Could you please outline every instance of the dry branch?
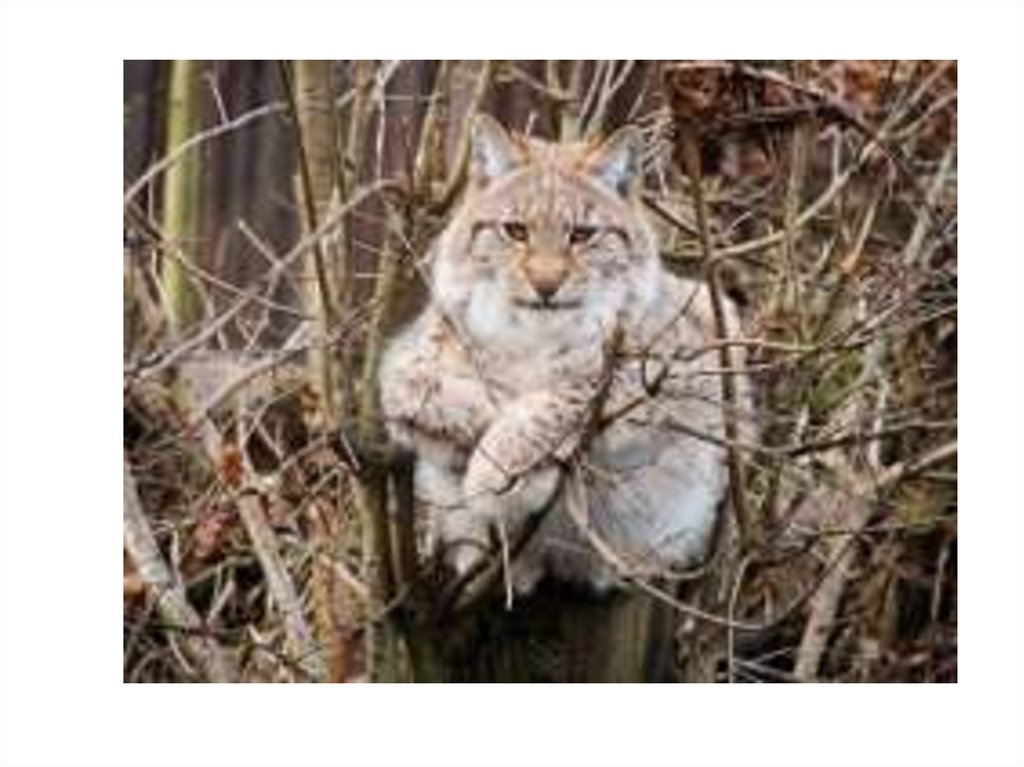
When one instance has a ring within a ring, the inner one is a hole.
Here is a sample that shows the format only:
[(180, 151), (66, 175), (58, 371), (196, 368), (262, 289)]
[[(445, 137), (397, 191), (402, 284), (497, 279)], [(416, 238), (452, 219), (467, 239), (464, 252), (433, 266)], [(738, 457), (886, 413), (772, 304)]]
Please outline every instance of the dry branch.
[[(725, 313), (716, 257), (712, 249), (708, 207), (704, 196), (698, 136), (695, 131), (684, 125), (681, 132), (683, 166), (690, 180), (707, 283), (710, 296), (717, 340), (722, 341), (729, 339), (729, 330), (726, 326)], [(739, 427), (737, 419), (738, 399), (731, 347), (723, 344), (718, 347), (718, 355), (722, 373), (723, 410), (725, 440), (729, 443), (728, 454), (730, 496), (742, 544), (745, 548), (754, 542), (754, 527), (747, 507), (743, 458), (740, 451), (733, 446), (739, 440)]]
[(277, 539), (265, 516), (262, 497), (255, 491), (241, 492), (237, 497), (239, 514), (251, 541), (256, 555), (267, 581), (268, 590), (275, 605), (282, 615), (291, 657), (295, 664), (313, 681), (324, 680), (326, 672), (321, 651), (305, 618), (303, 606), (290, 574), (279, 552)]
[(261, 106), (213, 128), (196, 133), (178, 145), (162, 159), (154, 164), (141, 176), (130, 185), (123, 197), (123, 204), (127, 207), (142, 190), (159, 175), (177, 163), (204, 143), (236, 130), (249, 123), (269, 115), (278, 113), (285, 108), (285, 104), (276, 102)]
[(913, 460), (888, 467), (875, 477), (867, 477), (855, 473), (847, 466), (840, 481), (847, 488), (845, 492), (834, 494), (830, 502), (838, 507), (836, 518), (848, 533), (831, 536), (827, 539), (826, 573), (810, 604), (809, 614), (797, 654), (794, 676), (799, 681), (814, 681), (820, 664), (856, 556), (855, 541), (867, 526), (877, 509), (871, 500), (877, 493), (926, 470), (933, 465), (954, 458), (957, 452), (956, 441), (941, 446)]
[(458, 142), (452, 171), (434, 207), (436, 212), (443, 213), (448, 210), (465, 184), (469, 164), (471, 135), (470, 130), (471, 119), (479, 110), (484, 97), (493, 80), (497, 65), (495, 61), (488, 60), (483, 62), (464, 118)]
[(181, 644), (191, 660), (201, 668), (206, 679), (213, 682), (228, 682), (237, 680), (237, 671), (230, 657), (206, 631), (202, 620), (188, 600), (181, 579), (174, 574), (162, 555), (142, 507), (133, 473), (126, 458), (124, 464), (124, 545), (142, 581), (156, 603), (157, 610), (165, 624), (181, 631)]
[[(303, 205), (303, 232), (315, 232), (335, 195), (337, 174), (333, 148), (335, 134), (329, 78), (329, 62), (305, 61), (296, 62), (296, 77), (292, 77), (290, 62), (278, 62), (287, 95), (290, 113), (293, 119), (298, 169), (298, 187), (297, 196)], [(332, 349), (327, 341), (331, 328), (336, 324), (339, 314), (336, 283), (324, 243), (324, 238), (317, 238), (314, 242), (305, 270), (310, 287), (304, 296), (310, 314), (316, 317), (318, 346), (311, 353), (311, 367), (324, 414), (327, 429), (337, 428), (339, 420), (337, 402), (338, 387)]]

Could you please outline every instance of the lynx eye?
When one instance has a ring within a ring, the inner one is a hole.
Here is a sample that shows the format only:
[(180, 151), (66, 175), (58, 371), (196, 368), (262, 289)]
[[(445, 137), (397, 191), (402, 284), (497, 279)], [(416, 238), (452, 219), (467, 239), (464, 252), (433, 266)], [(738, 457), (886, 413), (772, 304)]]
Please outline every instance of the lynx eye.
[(500, 225), (505, 236), (514, 241), (519, 242), (527, 242), (529, 234), (527, 227), (523, 222), (517, 221), (506, 221)]
[(569, 244), (576, 245), (584, 244), (592, 240), (596, 235), (598, 231), (598, 227), (587, 225), (578, 225), (571, 228), (568, 236)]

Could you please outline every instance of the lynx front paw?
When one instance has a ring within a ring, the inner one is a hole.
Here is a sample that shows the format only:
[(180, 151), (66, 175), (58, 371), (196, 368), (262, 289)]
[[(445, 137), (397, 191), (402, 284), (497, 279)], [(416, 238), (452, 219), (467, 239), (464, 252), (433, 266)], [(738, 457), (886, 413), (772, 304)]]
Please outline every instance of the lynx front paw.
[(435, 517), (434, 544), (441, 551), (445, 563), (460, 577), (475, 569), (491, 556), (491, 541), (490, 526), (487, 519), (465, 507), (446, 509)]
[(543, 510), (554, 500), (560, 482), (560, 471), (557, 466), (551, 465), (531, 470), (518, 477), (510, 479), (498, 470), (494, 474), (482, 471), (477, 474), (472, 471), (473, 465), (472, 460), (463, 485), (463, 497), (468, 509), (479, 518), (485, 520), (492, 527), (499, 523), (505, 526), (506, 531), (512, 534), (531, 516)]
[(454, 543), (449, 549), (445, 558), (447, 563), (455, 573), (458, 578), (462, 578), (469, 573), (479, 569), (490, 557), (490, 551), (479, 544), (462, 541)]

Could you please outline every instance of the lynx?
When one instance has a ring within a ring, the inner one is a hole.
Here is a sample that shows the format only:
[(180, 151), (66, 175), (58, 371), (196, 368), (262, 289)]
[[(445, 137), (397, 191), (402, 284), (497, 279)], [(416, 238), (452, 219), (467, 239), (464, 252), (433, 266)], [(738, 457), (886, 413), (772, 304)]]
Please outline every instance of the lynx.
[[(673, 276), (661, 265), (655, 235), (644, 217), (635, 191), (643, 142), (636, 128), (625, 127), (602, 143), (551, 143), (510, 134), (490, 117), (479, 116), (472, 125), (469, 182), (462, 202), (430, 253), (430, 304), (386, 349), (380, 372), (381, 401), (390, 436), (417, 453), (415, 485), (432, 543), (459, 574), (473, 568), (538, 513), (539, 525), (511, 565), (511, 579), (518, 594), (528, 594), (544, 575), (605, 590), (623, 575), (694, 566), (706, 556), (726, 483), (722, 396), (716, 356), (706, 348), (718, 341), (705, 285)], [(726, 304), (729, 333), (737, 332), (736, 312)]]

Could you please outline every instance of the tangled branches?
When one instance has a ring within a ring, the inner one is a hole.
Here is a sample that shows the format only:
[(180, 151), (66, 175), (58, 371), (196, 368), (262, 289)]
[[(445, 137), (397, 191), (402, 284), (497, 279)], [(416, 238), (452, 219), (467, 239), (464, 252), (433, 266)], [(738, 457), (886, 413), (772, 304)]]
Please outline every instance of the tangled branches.
[[(423, 553), (403, 474), (382, 458), (373, 374), (384, 337), (423, 300), (425, 255), (464, 181), (469, 116), (485, 107), (526, 132), (560, 138), (591, 137), (630, 121), (647, 137), (645, 199), (661, 229), (664, 259), (672, 269), (702, 278), (744, 305), (744, 337), (705, 349), (728, 379), (742, 346), (756, 387), (757, 412), (740, 412), (726, 391), (734, 510), (715, 558), (687, 584), (638, 570), (624, 580), (672, 608), (678, 620), (676, 663), (683, 677), (773, 680), (956, 680), (956, 64), (948, 62), (653, 63), (603, 62), (301, 62), (264, 69), (241, 63), (213, 63), (192, 82), (190, 132), (174, 145), (134, 147), (133, 155), (162, 158), (125, 172), (125, 463), (126, 503), (124, 674), (130, 680), (212, 679), (335, 680), (404, 678), (409, 667), (433, 662), (399, 648), (418, 604), (438, 592), (442, 572)], [(150, 94), (149, 120), (183, 117)], [(197, 207), (188, 215), (164, 215), (173, 194)], [(205, 170), (161, 184), (190, 157)], [(500, 562), (480, 584), (500, 593)], [(256, 101), (240, 81), (259, 82)], [(753, 420), (760, 439), (740, 436)]]

